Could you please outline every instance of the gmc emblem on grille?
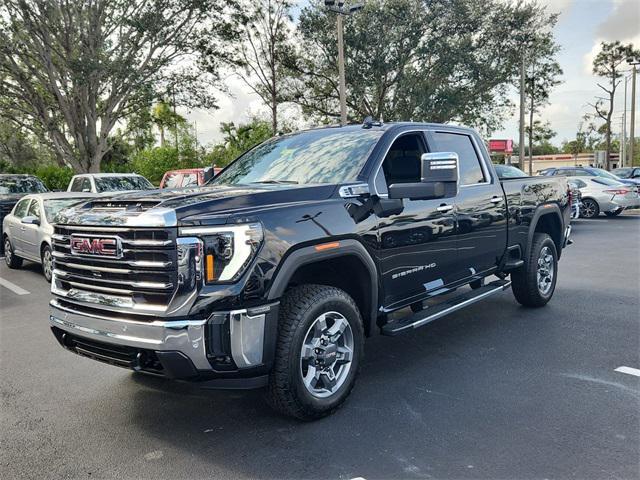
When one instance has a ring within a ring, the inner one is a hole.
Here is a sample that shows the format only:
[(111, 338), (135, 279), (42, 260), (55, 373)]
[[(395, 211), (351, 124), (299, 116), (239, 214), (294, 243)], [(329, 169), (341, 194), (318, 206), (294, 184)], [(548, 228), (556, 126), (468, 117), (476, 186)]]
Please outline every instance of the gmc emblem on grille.
[(72, 254), (95, 255), (119, 257), (121, 253), (120, 243), (116, 237), (100, 237), (102, 238), (90, 237), (72, 236), (70, 247)]

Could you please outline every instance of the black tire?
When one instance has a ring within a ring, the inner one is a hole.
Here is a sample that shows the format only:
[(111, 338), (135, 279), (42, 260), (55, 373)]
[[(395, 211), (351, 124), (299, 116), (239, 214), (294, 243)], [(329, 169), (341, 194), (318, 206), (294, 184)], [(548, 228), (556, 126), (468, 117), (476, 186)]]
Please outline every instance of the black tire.
[(604, 212), (607, 217), (615, 217), (619, 215), (623, 212), (623, 209), (621, 209), (611, 212)]
[(23, 263), (23, 259), (19, 257), (14, 254), (12, 245), (8, 237), (5, 237), (4, 242), (4, 249), (5, 261), (9, 269), (20, 269)]
[[(268, 403), (275, 409), (285, 415), (307, 421), (321, 418), (335, 411), (346, 399), (354, 386), (363, 355), (364, 334), (361, 316), (357, 306), (350, 296), (338, 288), (320, 285), (303, 285), (290, 289), (284, 296), (280, 304), (278, 335), (274, 365), (270, 374), (267, 396)], [(353, 344), (351, 364), (344, 376), (342, 382), (330, 396), (321, 399), (313, 395), (304, 384), (303, 373), (302, 348), (318, 318), (329, 312), (337, 312), (347, 321)]]
[(600, 212), (599, 204), (595, 200), (590, 198), (582, 199), (582, 205), (580, 211), (580, 217), (589, 219), (591, 218), (595, 218), (599, 216)]
[(48, 283), (51, 283), (52, 279), (53, 260), (52, 256), (52, 252), (51, 248), (46, 244), (41, 251), (41, 261), (43, 272), (45, 279)]
[[(529, 256), (525, 261), (524, 265), (511, 273), (512, 289), (514, 295), (517, 301), (523, 306), (536, 308), (544, 306), (552, 297), (556, 287), (558, 268), (558, 259), (556, 247), (550, 236), (545, 233), (535, 233), (533, 239), (530, 251)], [(546, 282), (545, 275), (541, 273), (542, 281), (546, 283), (543, 289), (539, 284), (539, 261), (543, 250), (551, 255), (552, 259), (551, 263), (553, 267), (552, 274), (549, 282)], [(549, 291), (544, 289), (549, 287)]]

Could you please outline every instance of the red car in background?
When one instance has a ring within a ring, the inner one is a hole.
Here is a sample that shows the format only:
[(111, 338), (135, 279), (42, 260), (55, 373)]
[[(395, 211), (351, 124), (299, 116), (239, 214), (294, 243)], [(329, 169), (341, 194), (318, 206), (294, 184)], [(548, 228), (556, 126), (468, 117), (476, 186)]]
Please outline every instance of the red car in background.
[(204, 168), (199, 168), (172, 170), (165, 173), (160, 184), (160, 188), (183, 188), (187, 187), (200, 186), (204, 184), (220, 172), (223, 168), (211, 167), (206, 167)]

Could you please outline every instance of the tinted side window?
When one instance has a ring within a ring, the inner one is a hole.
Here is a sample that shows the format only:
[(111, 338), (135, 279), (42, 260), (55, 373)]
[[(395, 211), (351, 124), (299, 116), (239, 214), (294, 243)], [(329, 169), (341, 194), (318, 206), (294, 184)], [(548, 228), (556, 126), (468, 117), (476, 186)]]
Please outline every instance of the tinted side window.
[(426, 151), (421, 133), (403, 135), (396, 139), (389, 150), (383, 162), (383, 169), (387, 183), (387, 185), (402, 183), (419, 183), (421, 180), (421, 157)]
[(442, 152), (454, 152), (458, 154), (459, 158), (459, 176), (461, 185), (467, 185), (481, 183), (486, 181), (478, 156), (471, 139), (468, 135), (438, 132), (432, 134), (435, 142), (435, 151)]
[(70, 191), (75, 192), (81, 192), (82, 190), (82, 182), (83, 178), (79, 177), (80, 178), (75, 178), (72, 183)]
[(39, 219), (40, 219), (40, 206), (38, 201), (37, 200), (33, 200), (28, 211), (27, 215), (29, 216), (33, 216)]
[(16, 206), (14, 211), (14, 215), (20, 219), (26, 216), (27, 211), (29, 204), (31, 201), (31, 199), (22, 199)]

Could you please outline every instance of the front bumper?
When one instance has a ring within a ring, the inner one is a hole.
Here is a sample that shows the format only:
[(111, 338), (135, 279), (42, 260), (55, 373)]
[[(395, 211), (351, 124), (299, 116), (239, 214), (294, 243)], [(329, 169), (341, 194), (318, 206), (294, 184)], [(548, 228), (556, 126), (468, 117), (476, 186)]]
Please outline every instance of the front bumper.
[(111, 364), (147, 373), (185, 380), (215, 380), (216, 387), (223, 388), (226, 379), (232, 388), (246, 388), (262, 386), (272, 362), (277, 320), (277, 304), (272, 304), (253, 309), (214, 313), (205, 319), (184, 319), (144, 322), (79, 312), (62, 305), (54, 298), (50, 304), (50, 325), (54, 334), (63, 347), (82, 355)]

